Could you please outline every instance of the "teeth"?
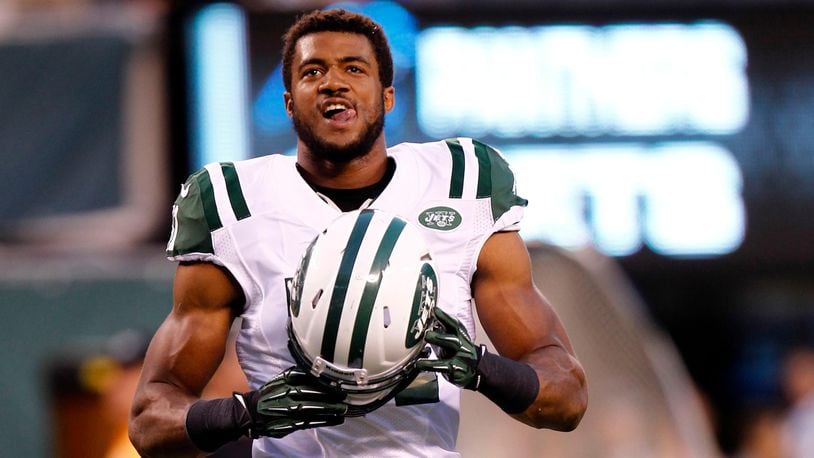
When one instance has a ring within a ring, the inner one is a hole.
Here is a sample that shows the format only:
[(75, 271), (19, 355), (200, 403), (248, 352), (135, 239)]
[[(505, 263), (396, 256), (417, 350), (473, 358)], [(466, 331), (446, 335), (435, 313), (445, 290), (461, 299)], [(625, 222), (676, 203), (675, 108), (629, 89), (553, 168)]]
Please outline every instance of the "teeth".
[(328, 112), (336, 110), (346, 110), (347, 106), (343, 104), (332, 104), (325, 108), (324, 112)]

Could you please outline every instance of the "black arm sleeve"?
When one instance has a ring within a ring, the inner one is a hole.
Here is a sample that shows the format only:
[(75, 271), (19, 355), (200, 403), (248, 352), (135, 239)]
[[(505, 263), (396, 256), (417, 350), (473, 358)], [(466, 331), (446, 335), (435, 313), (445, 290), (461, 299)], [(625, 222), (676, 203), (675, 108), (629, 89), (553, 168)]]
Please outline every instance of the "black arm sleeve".
[(251, 422), (250, 417), (246, 409), (237, 397), (209, 400), (200, 400), (196, 402), (189, 408), (186, 418), (186, 432), (192, 443), (199, 449), (206, 452), (212, 452), (229, 442), (234, 441), (247, 434)]
[(512, 414), (521, 413), (533, 403), (539, 391), (539, 380), (533, 368), (527, 364), (487, 352), (485, 350), (478, 364), (478, 372), (481, 378), (477, 390), (482, 393), (507, 413)]

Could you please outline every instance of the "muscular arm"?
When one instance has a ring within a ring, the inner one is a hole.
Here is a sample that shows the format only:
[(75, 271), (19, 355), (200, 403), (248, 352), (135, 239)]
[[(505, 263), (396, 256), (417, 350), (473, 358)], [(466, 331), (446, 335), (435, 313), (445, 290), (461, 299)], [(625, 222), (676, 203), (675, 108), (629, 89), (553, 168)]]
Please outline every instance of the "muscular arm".
[(195, 451), (185, 432), (185, 420), (187, 409), (197, 399), (223, 358), (230, 327), (237, 308), (243, 301), (242, 292), (233, 279), (224, 269), (209, 263), (183, 263), (178, 266), (174, 282), (173, 309), (154, 335), (146, 354), (141, 376), (132, 407), (129, 429), (130, 439), (142, 456), (182, 454), (189, 455)]
[(587, 388), (585, 374), (575, 355), (563, 326), (553, 309), (533, 283), (529, 256), (525, 244), (516, 232), (500, 232), (492, 235), (485, 244), (478, 259), (478, 266), (472, 285), (477, 311), (484, 329), (500, 354), (508, 358), (526, 363), (534, 369), (539, 380), (539, 389), (536, 399), (524, 412), (512, 416), (519, 421), (538, 428), (547, 428), (564, 431), (573, 430), (582, 418), (587, 405)]

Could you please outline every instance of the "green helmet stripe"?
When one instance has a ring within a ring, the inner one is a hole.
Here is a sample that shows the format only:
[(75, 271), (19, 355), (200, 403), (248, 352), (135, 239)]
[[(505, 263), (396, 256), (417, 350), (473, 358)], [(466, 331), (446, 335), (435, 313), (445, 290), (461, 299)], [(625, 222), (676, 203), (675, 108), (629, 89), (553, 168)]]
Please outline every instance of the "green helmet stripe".
[(321, 357), (333, 363), (337, 336), (344, 303), (352, 273), (362, 241), (373, 216), (373, 210), (363, 210), (358, 217), (352, 230), (340, 263), (327, 315), (321, 348)]
[(232, 162), (224, 162), (220, 164), (225, 181), (227, 191), (231, 206), (237, 220), (241, 220), (250, 216), (251, 216), (245, 200), (235, 166)]
[(477, 185), (476, 198), (486, 198), (491, 197), (492, 193), (491, 162), (489, 156), (489, 147), (482, 143), (477, 141), (473, 141), (475, 152), (478, 162), (478, 181)]
[(463, 148), (459, 141), (456, 139), (446, 139), (446, 143), (450, 151), (452, 158), (452, 169), (449, 196), (451, 198), (461, 198), (463, 193), (465, 170), (465, 158)]
[(199, 188), (201, 201), (203, 206), (204, 216), (210, 231), (213, 231), (222, 227), (222, 223), (218, 214), (214, 191), (208, 171), (204, 168), (201, 172), (194, 175)]
[(348, 366), (352, 368), (359, 368), (363, 367), (364, 350), (373, 310), (381, 283), (381, 276), (388, 263), (391, 254), (406, 224), (404, 220), (394, 217), (386, 230), (375, 255), (368, 278), (375, 278), (379, 281), (366, 282), (360, 302), (353, 330), (348, 358)]

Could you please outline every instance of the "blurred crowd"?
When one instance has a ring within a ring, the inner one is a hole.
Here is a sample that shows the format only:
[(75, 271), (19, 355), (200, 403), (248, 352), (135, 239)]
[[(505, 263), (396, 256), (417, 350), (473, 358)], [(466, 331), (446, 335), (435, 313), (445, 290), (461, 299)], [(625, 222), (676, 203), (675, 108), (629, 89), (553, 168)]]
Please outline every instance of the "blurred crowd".
[[(53, 409), (51, 414), (54, 441), (53, 450), (55, 458), (135, 458), (139, 456), (129, 440), (127, 426), (130, 409), (141, 369), (141, 365), (150, 335), (139, 331), (124, 330), (101, 342), (82, 348), (69, 348), (55, 355), (48, 368), (48, 383)], [(229, 396), (235, 391), (242, 392), (248, 390), (248, 384), (238, 364), (234, 344), (235, 332), (232, 332), (223, 362), (202, 394), (205, 399)], [(250, 457), (250, 441), (245, 439), (224, 447), (212, 456), (216, 458)]]
[(782, 402), (750, 408), (742, 419), (738, 449), (732, 458), (806, 458), (814, 456), (814, 347), (797, 347), (786, 355), (783, 362), (779, 382), (783, 397)]

